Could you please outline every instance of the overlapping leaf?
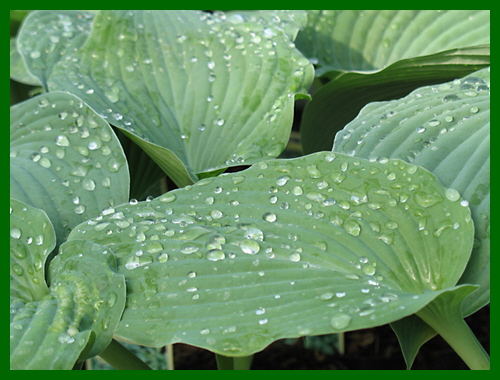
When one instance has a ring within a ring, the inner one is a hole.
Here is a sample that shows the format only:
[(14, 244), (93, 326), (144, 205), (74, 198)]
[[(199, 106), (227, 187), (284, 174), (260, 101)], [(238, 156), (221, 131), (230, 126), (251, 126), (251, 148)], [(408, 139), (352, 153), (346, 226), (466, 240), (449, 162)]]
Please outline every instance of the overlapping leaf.
[(468, 207), (464, 207), (456, 191), (445, 189), (433, 175), (424, 169), (399, 160), (368, 161), (330, 152), (322, 152), (296, 159), (261, 162), (242, 172), (202, 180), (194, 185), (167, 193), (152, 201), (121, 205), (75, 228), (69, 239), (85, 238), (110, 247), (118, 258), (119, 271), (127, 278), (127, 306), (117, 332), (118, 336), (144, 345), (161, 346), (175, 342), (183, 342), (205, 348), (227, 356), (250, 355), (279, 338), (324, 334), (381, 325), (417, 312), (445, 289), (453, 288), (467, 264), (473, 240), (473, 227)]
[(323, 81), (332, 80), (314, 94), (313, 101), (308, 104), (304, 112), (301, 129), (303, 146), (306, 153), (329, 149), (336, 133), (355, 117), (361, 108), (369, 102), (394, 99), (404, 96), (418, 87), (451, 80), (461, 77), (489, 65), (489, 49), (490, 35), (489, 10), (449, 10), (445, 11), (423, 10), (373, 10), (363, 11), (341, 10), (337, 11), (308, 11), (308, 25), (297, 37), (297, 47), (316, 64), (316, 74), (322, 76)]
[(406, 97), (396, 101), (370, 104), (363, 109), (359, 116), (345, 127), (336, 137), (333, 150), (364, 158), (399, 158), (424, 167), (434, 173), (445, 186), (455, 189), (465, 198), (470, 206), (475, 225), (476, 244), (469, 264), (461, 283), (481, 284), (480, 290), (474, 293), (474, 300), (470, 300), (464, 312), (467, 316), (489, 302), (489, 269), (490, 161), (490, 99), (489, 82), (490, 72), (489, 68), (474, 73), (462, 79), (434, 86), (420, 88)]
[(440, 11), (430, 10), (309, 10), (307, 26), (298, 34), (296, 43), (298, 48), (316, 64), (316, 75), (322, 75), (330, 71), (362, 71), (367, 72), (381, 69), (397, 61), (408, 58), (428, 55), (455, 48), (484, 44), (488, 44), (490, 40), (490, 13), (486, 10), (444, 10)]
[(10, 369), (71, 369), (78, 359), (82, 360), (99, 354), (109, 343), (120, 318), (125, 302), (125, 285), (123, 276), (113, 272), (116, 263), (110, 249), (90, 242), (76, 241), (63, 245), (60, 253), (51, 263), (49, 274), (51, 283), (48, 289), (44, 277), (45, 260), (55, 244), (55, 233), (48, 218), (43, 211), (32, 207), (16, 200), (11, 200), (11, 245)]
[[(406, 97), (396, 101), (371, 104), (365, 107), (357, 118), (350, 123), (337, 136), (334, 145), (334, 150), (365, 158), (385, 157), (399, 158), (424, 167), (436, 174), (444, 185), (455, 189), (465, 198), (470, 206), (475, 226), (475, 243), (471, 258), (459, 283), (466, 284), (479, 284), (480, 288), (463, 302), (463, 317), (471, 314), (489, 302), (490, 288), (490, 151), (489, 140), (490, 116), (489, 69), (484, 69), (459, 80), (434, 86), (420, 88)], [(412, 327), (410, 333), (405, 322), (396, 323), (393, 327), (402, 341), (403, 349), (408, 366), (410, 366), (421, 345), (436, 334), (433, 330), (423, 326), (421, 321), (408, 321)]]
[(52, 221), (60, 244), (74, 226), (89, 218), (97, 215), (104, 208), (128, 201), (129, 178), (128, 167), (123, 151), (111, 127), (91, 109), (79, 99), (71, 94), (60, 92), (50, 92), (11, 107), (10, 129), (11, 137), (11, 169), (10, 192), (12, 197), (44, 210)]
[(24, 22), (17, 39), (17, 47), (25, 62), (31, 75), (36, 77), (43, 85), (47, 90), (47, 79), (49, 78), (55, 64), (65, 56), (78, 50), (85, 42), (89, 35), (94, 15), (93, 13), (86, 11), (63, 10), (59, 11), (39, 10), (29, 14)]
[(57, 64), (49, 81), (49, 89), (63, 89), (76, 94), (123, 131), (151, 156), (178, 185), (186, 185), (197, 179), (196, 174), (254, 162), (279, 155), (287, 142), (292, 124), (294, 95), (307, 92), (313, 76), (313, 68), (309, 61), (296, 50), (292, 42), (299, 28), (305, 24), (305, 13), (301, 11), (258, 12), (254, 14), (211, 14), (195, 11), (103, 11), (96, 16), (90, 38), (83, 48), (70, 58)]

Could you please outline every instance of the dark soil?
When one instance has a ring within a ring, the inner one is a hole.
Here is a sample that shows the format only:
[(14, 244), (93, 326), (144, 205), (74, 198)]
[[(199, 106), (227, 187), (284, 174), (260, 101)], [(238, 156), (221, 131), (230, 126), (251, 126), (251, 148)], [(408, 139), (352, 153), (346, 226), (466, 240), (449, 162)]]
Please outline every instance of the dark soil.
[[(404, 370), (406, 367), (397, 338), (389, 325), (345, 333), (345, 355), (336, 354), (330, 355), (324, 355), (315, 350), (305, 348), (303, 339), (299, 339), (292, 345), (287, 344), (283, 341), (277, 341), (255, 355), (251, 370), (392, 370)], [(412, 370), (465, 370), (469, 368), (441, 337), (437, 336), (425, 344), (421, 349), (414, 362)], [(174, 350), (175, 370), (213, 370), (217, 369), (214, 353), (184, 344), (176, 344)], [(489, 305), (465, 320), (488, 353), (490, 344), (490, 308)]]

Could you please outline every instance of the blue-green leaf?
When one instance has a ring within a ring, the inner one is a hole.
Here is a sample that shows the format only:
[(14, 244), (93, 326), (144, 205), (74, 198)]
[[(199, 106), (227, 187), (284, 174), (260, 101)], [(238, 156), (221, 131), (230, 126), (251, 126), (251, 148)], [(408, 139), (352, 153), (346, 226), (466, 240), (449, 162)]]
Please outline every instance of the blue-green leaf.
[(469, 210), (427, 170), (400, 160), (369, 161), (331, 152), (322, 152), (296, 159), (264, 161), (240, 172), (202, 180), (192, 186), (172, 191), (151, 201), (120, 205), (97, 219), (88, 221), (75, 228), (69, 240), (85, 238), (110, 247), (116, 254), (119, 270), (127, 279), (127, 306), (116, 335), (139, 344), (159, 347), (170, 343), (181, 342), (205, 348), (226, 356), (245, 356), (256, 352), (277, 339), (360, 329), (385, 324), (415, 313), (446, 289), (452, 289), (460, 277), (469, 258), (473, 240), (473, 226)]

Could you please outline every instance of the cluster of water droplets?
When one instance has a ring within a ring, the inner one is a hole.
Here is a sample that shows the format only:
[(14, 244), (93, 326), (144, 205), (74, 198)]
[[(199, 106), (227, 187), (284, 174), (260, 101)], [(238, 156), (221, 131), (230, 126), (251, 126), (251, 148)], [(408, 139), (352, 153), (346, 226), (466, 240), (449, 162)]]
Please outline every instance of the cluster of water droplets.
[[(20, 223), (11, 223), (10, 233), (11, 243), (11, 252), (14, 256), (14, 260), (11, 259), (11, 274), (19, 278), (20, 283), (24, 282), (21, 278), (29, 277), (31, 282), (44, 288), (44, 276), (43, 269), (45, 259), (50, 252), (50, 239), (45, 238), (45, 230), (48, 229), (48, 224), (42, 220), (35, 228), (30, 226), (33, 216), (27, 207), (17, 204), (10, 206), (10, 213), (15, 219), (20, 221)], [(31, 293), (28, 291), (23, 294), (27, 297), (32, 297)], [(26, 301), (31, 301), (34, 299), (30, 299)], [(24, 224), (27, 228), (22, 227)]]
[(23, 27), (18, 43), (19, 48), (24, 57), (30, 69), (40, 77), (44, 79), (48, 76), (45, 72), (50, 68), (48, 62), (55, 61), (54, 57), (58, 58), (65, 55), (75, 52), (81, 45), (89, 34), (94, 15), (91, 13), (83, 11), (36, 11)]
[[(98, 203), (105, 206), (124, 202), (110, 193), (111, 188), (115, 185), (112, 178), (122, 169), (126, 161), (110, 127), (82, 103), (74, 98), (53, 100), (49, 94), (33, 101), (33, 113), (37, 119), (45, 121), (33, 123), (30, 115), (25, 115), (15, 127), (14, 140), (11, 150), (11, 160), (27, 156), (31, 162), (39, 166), (46, 174), (41, 180), (47, 188), (54, 187), (58, 188), (57, 195), (51, 193), (59, 213), (68, 214), (60, 220), (61, 227), (67, 228), (71, 222), (66, 218), (72, 218), (67, 210), (71, 209), (74, 215), (84, 215), (89, 208), (95, 207), (95, 192), (104, 190), (103, 194), (107, 194), (107, 199), (98, 198)], [(23, 146), (22, 151), (16, 146)]]
[[(364, 161), (331, 152), (322, 153), (300, 159), (260, 162), (247, 171), (202, 180), (193, 185), (167, 193), (157, 198), (106, 209), (101, 216), (80, 226), (75, 236), (111, 241), (122, 272), (133, 281), (137, 292), (130, 296), (130, 306), (168, 313), (167, 303), (174, 300), (182, 305), (214, 303), (222, 307), (238, 296), (233, 286), (245, 284), (246, 288), (272, 281), (269, 271), (274, 265), (295, 270), (313, 270), (327, 266), (335, 266), (339, 284), (358, 283), (355, 287), (334, 286), (317, 292), (312, 298), (328, 308), (327, 324), (337, 330), (348, 329), (355, 317), (376, 318), (376, 306), (398, 301), (398, 296), (387, 287), (383, 262), (368, 256), (358, 256), (355, 250), (348, 254), (349, 260), (334, 256), (340, 240), (344, 246), (357, 245), (357, 239), (364, 239), (374, 245), (394, 247), (401, 238), (400, 227), (408, 228), (407, 223), (415, 221), (413, 233), (437, 238), (446, 231), (461, 228), (471, 220), (457, 221), (449, 215), (438, 224), (428, 222), (424, 210), (447, 201), (463, 203), (457, 190), (449, 189), (443, 194), (429, 192), (422, 183), (423, 172), (416, 166), (397, 160)], [(242, 310), (240, 317), (262, 327), (273, 323), (273, 306), (284, 304), (290, 294), (301, 294), (302, 280), (288, 279), (279, 290), (268, 295), (252, 313)], [(222, 332), (207, 326), (200, 329), (200, 335), (214, 340)], [(206, 280), (211, 276), (220, 276), (224, 291)], [(396, 218), (379, 218), (380, 212), (384, 215), (403, 215)], [(225, 326), (225, 335), (236, 329)], [(302, 324), (298, 329), (303, 332), (310, 328)], [(261, 189), (257, 197), (265, 202), (256, 201), (256, 189)], [(360, 296), (364, 296), (362, 304), (356, 303)]]
[(464, 133), (464, 130), (470, 129), (481, 116), (482, 112), (488, 112), (489, 96), (489, 81), (482, 78), (483, 74), (477, 74), (439, 85), (423, 87), (396, 102), (388, 102), (384, 105), (376, 104), (369, 105), (363, 109), (355, 120), (339, 133), (334, 144), (334, 150), (358, 157), (373, 157), (375, 148), (378, 152), (384, 152), (384, 145), (388, 156), (394, 152), (387, 150), (397, 142), (400, 147), (397, 154), (390, 157), (417, 163), (424, 157), (448, 145), (454, 134)]

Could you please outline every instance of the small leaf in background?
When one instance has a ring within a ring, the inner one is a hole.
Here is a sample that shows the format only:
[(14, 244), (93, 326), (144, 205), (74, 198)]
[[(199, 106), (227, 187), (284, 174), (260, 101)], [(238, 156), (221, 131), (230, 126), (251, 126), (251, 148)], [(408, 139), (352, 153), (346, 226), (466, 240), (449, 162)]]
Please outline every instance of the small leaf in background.
[(316, 64), (316, 76), (321, 76), (330, 71), (357, 71), (368, 72), (381, 69), (399, 60), (433, 54), (454, 48), (485, 44), (490, 43), (490, 11), (485, 10), (316, 10), (307, 10), (307, 26), (297, 35), (296, 44), (301, 52)]
[(374, 10), (360, 11), (348, 10), (326, 11), (308, 11), (308, 26), (298, 34), (296, 43), (299, 50), (316, 64), (316, 74), (323, 82), (330, 81), (313, 93), (313, 99), (305, 108), (301, 128), (304, 153), (330, 149), (336, 133), (355, 117), (363, 106), (370, 102), (394, 99), (404, 96), (418, 87), (455, 79), (485, 67), (489, 66), (490, 14), (489, 10)]
[(277, 11), (227, 15), (219, 12), (212, 14), (196, 11), (102, 11), (96, 16), (88, 43), (70, 58), (62, 61), (55, 67), (49, 82), (49, 88), (69, 91), (79, 96), (112, 124), (120, 128), (136, 143), (181, 187), (196, 181), (198, 173), (210, 172), (279, 156), (288, 141), (292, 124), (295, 95), (306, 94), (313, 78), (313, 68), (309, 61), (296, 50), (292, 41), (300, 27), (305, 24), (305, 11)]
[(116, 254), (119, 270), (127, 279), (127, 306), (116, 335), (132, 342), (158, 347), (175, 342), (184, 342), (228, 356), (245, 356), (259, 351), (272, 342), (281, 338), (325, 334), (371, 327), (391, 322), (416, 312), (445, 290), (453, 288), (467, 264), (473, 240), (473, 226), (469, 210), (427, 170), (400, 160), (369, 161), (331, 152), (322, 152), (297, 159), (266, 161), (240, 172), (202, 180), (192, 186), (172, 191), (151, 201), (120, 205), (98, 218), (79, 225), (69, 236), (69, 240), (85, 238), (110, 247)]
[(43, 85), (47, 90), (47, 80), (50, 76), (53, 69), (54, 65), (66, 55), (73, 53), (79, 49), (85, 42), (89, 36), (94, 14), (86, 11), (78, 11), (68, 10), (62, 11), (38, 10), (29, 14), (18, 34), (17, 43), (18, 49), (23, 58), (31, 75), (36, 77)]
[(113, 272), (117, 263), (110, 249), (90, 242), (80, 241), (73, 241), (62, 246), (61, 253), (51, 262), (49, 271), (50, 287), (46, 286), (44, 272), (47, 256), (55, 245), (55, 234), (50, 222), (44, 212), (16, 200), (11, 199), (11, 242), (10, 341), (10, 369), (72, 369), (76, 361), (97, 355), (109, 344), (124, 307), (125, 301), (125, 284), (123, 276)]
[(98, 215), (102, 209), (128, 201), (129, 179), (128, 166), (122, 149), (111, 127), (91, 109), (79, 99), (71, 94), (60, 92), (50, 92), (11, 107), (10, 130), (11, 135), (10, 160), (11, 167), (10, 196), (45, 211), (54, 225), (59, 245), (61, 244), (74, 226), (91, 217)]

